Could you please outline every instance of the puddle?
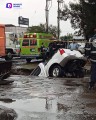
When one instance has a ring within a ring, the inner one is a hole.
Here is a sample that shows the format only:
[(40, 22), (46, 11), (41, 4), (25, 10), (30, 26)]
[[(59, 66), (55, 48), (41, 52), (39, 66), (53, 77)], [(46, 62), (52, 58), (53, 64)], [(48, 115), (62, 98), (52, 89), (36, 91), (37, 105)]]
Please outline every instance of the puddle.
[[(52, 100), (51, 98), (51, 100), (47, 98), (32, 98), (34, 99), (29, 99), (25, 100), (23, 99), (22, 101), (22, 99), (14, 101), (10, 99), (1, 99), (0, 101), (0, 105), (1, 105), (5, 106), (9, 108), (13, 108), (17, 113), (18, 115), (18, 119), (16, 120), (22, 120), (26, 119), (26, 120), (32, 120), (29, 118), (38, 118), (38, 115), (39, 117), (42, 113), (44, 114), (48, 114), (46, 115), (51, 114), (64, 114), (62, 113), (67, 112), (68, 109), (66, 105), (65, 107), (63, 104), (58, 103), (56, 99)], [(7, 101), (12, 101), (8, 103), (9, 102), (4, 102)], [(25, 118), (27, 117), (27, 119)]]
[[(39, 98), (32, 98), (34, 99), (21, 100), (23, 99), (17, 100), (15, 101), (14, 99), (14, 102), (11, 102), (7, 104), (7, 102), (3, 103), (4, 102), (0, 102), (1, 105), (6, 105), (8, 107), (19, 110), (30, 112), (46, 112), (50, 111), (52, 113), (57, 113), (58, 109), (57, 105), (58, 105), (56, 100), (52, 100), (51, 98), (51, 100), (46, 98), (47, 99)], [(11, 99), (0, 99), (0, 101), (8, 101), (6, 100), (13, 101)]]

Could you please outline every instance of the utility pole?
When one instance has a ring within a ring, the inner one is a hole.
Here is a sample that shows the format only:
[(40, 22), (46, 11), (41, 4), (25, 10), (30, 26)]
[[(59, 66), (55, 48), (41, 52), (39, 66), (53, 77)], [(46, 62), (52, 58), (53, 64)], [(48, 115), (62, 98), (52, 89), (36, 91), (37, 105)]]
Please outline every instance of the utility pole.
[(63, 0), (57, 0), (58, 4), (58, 9), (57, 13), (58, 13), (57, 17), (57, 21), (58, 31), (58, 41), (60, 38), (60, 21), (61, 17), (60, 13), (61, 11), (60, 6), (62, 2), (63, 4)]
[(52, 6), (52, 0), (46, 0), (46, 5), (45, 9), (46, 15), (46, 33), (48, 33), (49, 20), (49, 10), (51, 6), (50, 5), (50, 1)]

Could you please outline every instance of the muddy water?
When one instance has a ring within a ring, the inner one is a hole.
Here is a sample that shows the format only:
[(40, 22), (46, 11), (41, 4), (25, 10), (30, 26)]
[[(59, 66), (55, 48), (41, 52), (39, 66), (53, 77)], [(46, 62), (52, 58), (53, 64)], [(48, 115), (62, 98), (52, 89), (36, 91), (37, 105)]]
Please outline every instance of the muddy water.
[(96, 120), (96, 90), (94, 91), (89, 91), (88, 88), (88, 77), (82, 79), (78, 78), (79, 79), (73, 78), (48, 78), (36, 77), (20, 75), (12, 75), (7, 79), (14, 80), (14, 83), (4, 86), (0, 86), (0, 105), (3, 105), (13, 109), (17, 112), (18, 116), (17, 120)]

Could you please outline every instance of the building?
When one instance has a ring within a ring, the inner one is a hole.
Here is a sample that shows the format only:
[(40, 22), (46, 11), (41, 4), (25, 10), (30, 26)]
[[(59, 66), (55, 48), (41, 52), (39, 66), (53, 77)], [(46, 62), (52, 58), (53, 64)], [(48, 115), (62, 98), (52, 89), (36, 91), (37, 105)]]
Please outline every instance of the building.
[(86, 39), (85, 38), (84, 36), (79, 36), (73, 35), (73, 39), (80, 41), (81, 39), (81, 41)]

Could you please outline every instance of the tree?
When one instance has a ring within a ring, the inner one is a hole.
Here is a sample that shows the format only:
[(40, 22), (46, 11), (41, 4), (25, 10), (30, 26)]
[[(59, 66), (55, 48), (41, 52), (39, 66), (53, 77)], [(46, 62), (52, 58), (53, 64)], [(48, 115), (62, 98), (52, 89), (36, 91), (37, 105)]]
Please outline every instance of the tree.
[[(41, 25), (29, 27), (27, 31), (28, 32), (30, 32), (35, 33), (33, 32), (38, 33), (46, 33), (45, 25), (43, 24), (39, 24)], [(51, 24), (48, 28), (48, 33), (50, 33), (54, 35), (56, 38), (57, 34), (57, 27), (52, 25)]]
[(45, 33), (45, 26), (42, 24), (38, 25), (40, 26), (33, 26), (28, 28), (27, 32), (38, 33)]
[(68, 41), (73, 39), (73, 35), (72, 34), (68, 34), (64, 36), (62, 36), (59, 38), (63, 41)]
[(65, 20), (69, 19), (71, 24), (72, 28), (76, 29), (80, 29), (77, 31), (78, 35), (82, 35), (82, 33), (85, 37), (87, 39), (94, 34), (94, 29), (96, 29), (96, 0), (79, 0), (79, 2), (77, 3), (69, 3), (69, 8), (66, 4), (64, 7), (64, 10), (62, 12), (62, 16), (64, 20)]
[(49, 33), (51, 33), (56, 37), (58, 33), (58, 30), (56, 26), (50, 25), (48, 29), (49, 29)]

